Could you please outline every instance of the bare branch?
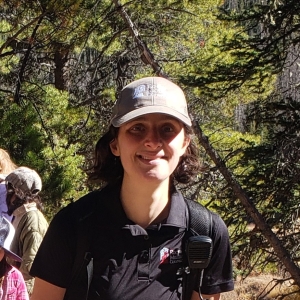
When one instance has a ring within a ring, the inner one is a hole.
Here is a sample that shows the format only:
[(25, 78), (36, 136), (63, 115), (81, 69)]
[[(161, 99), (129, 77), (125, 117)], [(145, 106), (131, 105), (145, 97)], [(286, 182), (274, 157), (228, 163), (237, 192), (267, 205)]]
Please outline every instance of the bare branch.
[(45, 13), (40, 16), (35, 18), (30, 22), (24, 26), (11, 37), (4, 43), (3, 44), (0, 48), (0, 55), (4, 49), (14, 40), (16, 39), (18, 35), (19, 35), (29, 27), (37, 21), (42, 19), (45, 15), (47, 13)]
[(29, 59), (29, 56), (33, 47), (31, 43), (34, 43), (33, 42), (37, 31), (45, 15), (46, 14), (42, 14), (39, 18), (37, 25), (36, 25), (30, 38), (31, 44), (30, 42), (29, 46), (27, 50), (24, 58), (22, 63), (17, 82), (14, 98), (14, 101), (18, 104), (20, 104), (20, 94), (21, 86), (23, 82), (23, 77), (28, 59)]
[(139, 33), (135, 26), (133, 22), (128, 15), (124, 8), (119, 2), (118, 0), (113, 0), (114, 4), (115, 2), (116, 9), (120, 14), (123, 19), (127, 25), (130, 33), (136, 42), (141, 53), (141, 58), (144, 63), (150, 65), (154, 71), (157, 76), (163, 77), (168, 79), (169, 77), (163, 72), (161, 67), (156, 61), (153, 55), (146, 45), (140, 37)]

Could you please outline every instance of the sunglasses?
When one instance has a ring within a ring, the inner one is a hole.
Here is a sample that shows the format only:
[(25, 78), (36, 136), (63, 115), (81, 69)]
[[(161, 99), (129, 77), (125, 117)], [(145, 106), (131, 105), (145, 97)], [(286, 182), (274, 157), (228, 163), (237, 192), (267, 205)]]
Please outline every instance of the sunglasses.
[(15, 191), (12, 184), (8, 182), (6, 182), (6, 186), (7, 194), (14, 194), (15, 192)]

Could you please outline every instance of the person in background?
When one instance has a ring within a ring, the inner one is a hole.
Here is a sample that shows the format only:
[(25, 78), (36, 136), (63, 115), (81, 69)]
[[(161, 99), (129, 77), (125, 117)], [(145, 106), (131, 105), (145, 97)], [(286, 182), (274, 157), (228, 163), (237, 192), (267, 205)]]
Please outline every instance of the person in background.
[(19, 262), (23, 260), (10, 250), (10, 245), (13, 238), (15, 232), (14, 228), (10, 222), (4, 217), (0, 214), (0, 300), (29, 300), (29, 296), (26, 287), (23, 277), (20, 271), (8, 263), (7, 259)]
[(4, 216), (10, 221), (12, 220), (12, 216), (9, 216), (7, 213), (6, 194), (5, 177), (17, 167), (10, 157), (10, 156), (7, 151), (3, 150), (5, 149), (0, 148), (0, 213)]
[[(183, 256), (188, 220), (187, 205), (182, 195), (176, 187), (178, 183), (191, 185), (195, 177), (200, 173), (202, 165), (199, 160), (197, 149), (192, 139), (192, 123), (188, 113), (186, 100), (183, 92), (177, 85), (166, 79), (157, 77), (147, 77), (135, 81), (124, 87), (114, 107), (109, 129), (100, 139), (96, 145), (94, 170), (90, 177), (106, 183), (105, 187), (87, 195), (63, 209), (55, 216), (40, 247), (30, 273), (37, 278), (31, 300), (63, 300), (72, 288), (72, 271), (75, 264), (79, 229), (73, 207), (80, 211), (85, 210), (92, 203), (97, 203), (95, 211), (98, 216), (91, 227), (94, 233), (90, 248), (93, 261), (93, 275), (86, 299), (112, 300), (116, 299), (129, 300), (177, 300), (182, 299), (183, 288), (183, 276), (181, 271), (184, 266)], [(216, 214), (212, 214), (212, 235), (213, 251), (209, 266), (204, 269), (203, 280), (200, 274), (191, 290), (192, 298), (184, 300), (220, 299), (220, 294), (233, 289), (232, 262), (228, 231), (224, 221)]]
[(48, 223), (41, 211), (42, 207), (41, 199), (39, 193), (42, 188), (42, 182), (40, 177), (35, 170), (25, 167), (19, 167), (6, 176), (7, 191), (7, 198), (8, 214), (13, 215), (13, 219), (12, 223), (16, 231), (11, 247), (12, 251), (22, 258), (22, 262), (16, 265), (23, 275), (29, 295), (32, 293), (34, 282), (34, 278), (29, 273), (34, 259), (39, 247), (48, 228)]

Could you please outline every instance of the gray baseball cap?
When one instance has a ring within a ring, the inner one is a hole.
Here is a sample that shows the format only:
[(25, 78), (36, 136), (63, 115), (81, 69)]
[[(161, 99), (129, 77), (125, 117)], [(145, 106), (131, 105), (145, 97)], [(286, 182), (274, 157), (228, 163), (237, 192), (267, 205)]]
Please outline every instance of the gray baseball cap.
[(42, 188), (42, 182), (40, 177), (37, 173), (37, 172), (27, 167), (20, 167), (9, 173), (5, 179), (5, 181), (11, 183), (17, 194), (19, 192), (19, 197), (23, 199), (24, 195), (25, 195), (29, 196), (38, 194), (38, 192), (40, 192)]
[(114, 106), (111, 120), (111, 124), (115, 127), (119, 127), (123, 124), (133, 119), (146, 114), (153, 113), (160, 113), (170, 115), (181, 121), (188, 126), (192, 125), (188, 112), (186, 98), (181, 88), (172, 82), (162, 77), (148, 77), (139, 79), (125, 86), (121, 92), (119, 97)]

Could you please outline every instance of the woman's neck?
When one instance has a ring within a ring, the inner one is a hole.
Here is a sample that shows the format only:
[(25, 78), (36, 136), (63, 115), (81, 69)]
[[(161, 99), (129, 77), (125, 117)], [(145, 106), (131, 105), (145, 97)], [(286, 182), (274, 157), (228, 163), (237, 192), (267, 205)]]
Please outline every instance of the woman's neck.
[(153, 184), (153, 185), (150, 184), (144, 185), (139, 182), (135, 184), (130, 183), (124, 178), (122, 183), (121, 192), (121, 202), (127, 216), (131, 220), (137, 224), (145, 228), (151, 224), (160, 222), (168, 216), (169, 210), (170, 199), (169, 194), (169, 179), (157, 185)]

